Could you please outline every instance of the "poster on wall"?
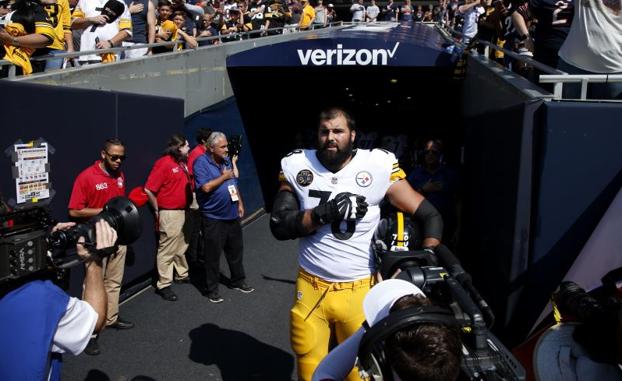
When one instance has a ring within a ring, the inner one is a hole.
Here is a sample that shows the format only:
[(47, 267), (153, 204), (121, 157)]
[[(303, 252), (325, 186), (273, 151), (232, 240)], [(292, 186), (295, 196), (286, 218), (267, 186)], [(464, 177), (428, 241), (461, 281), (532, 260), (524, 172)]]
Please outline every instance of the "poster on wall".
[(16, 187), (16, 200), (18, 204), (29, 202), (35, 203), (50, 197), (49, 176), (48, 167), (48, 143), (43, 142), (35, 146), (31, 143), (18, 143), (13, 145), (16, 171), (15, 183)]

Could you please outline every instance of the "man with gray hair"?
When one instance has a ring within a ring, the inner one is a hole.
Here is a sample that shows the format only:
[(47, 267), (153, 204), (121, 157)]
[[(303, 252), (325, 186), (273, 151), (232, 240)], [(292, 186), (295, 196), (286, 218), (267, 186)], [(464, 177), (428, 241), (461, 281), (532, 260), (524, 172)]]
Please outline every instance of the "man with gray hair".
[(220, 268), (219, 262), (221, 252), (224, 252), (230, 271), (230, 280), (229, 287), (244, 293), (249, 293), (255, 290), (246, 284), (243, 263), (243, 241), (240, 220), (244, 215), (244, 208), (238, 186), (237, 175), (237, 169), (230, 159), (228, 153), (228, 142), (226, 137), (222, 132), (214, 131), (207, 140), (207, 151), (194, 162), (193, 169), (197, 199), (202, 214), (206, 279), (205, 295), (211, 303), (220, 303), (224, 301), (218, 291)]

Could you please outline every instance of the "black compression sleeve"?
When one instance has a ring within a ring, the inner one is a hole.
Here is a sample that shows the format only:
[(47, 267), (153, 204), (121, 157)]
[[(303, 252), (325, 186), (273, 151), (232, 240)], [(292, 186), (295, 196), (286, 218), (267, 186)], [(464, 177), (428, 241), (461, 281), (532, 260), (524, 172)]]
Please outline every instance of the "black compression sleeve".
[(275, 199), (270, 220), (270, 228), (273, 235), (276, 239), (281, 240), (295, 239), (306, 235), (302, 225), (302, 220), (304, 215), (304, 211), (300, 211), (298, 200), (292, 192), (286, 191), (279, 191)]
[(434, 206), (426, 199), (424, 199), (419, 206), (415, 212), (413, 216), (418, 220), (422, 222), (424, 230), (424, 238), (435, 238), (441, 241), (443, 230), (443, 223), (442, 218), (440, 214)]

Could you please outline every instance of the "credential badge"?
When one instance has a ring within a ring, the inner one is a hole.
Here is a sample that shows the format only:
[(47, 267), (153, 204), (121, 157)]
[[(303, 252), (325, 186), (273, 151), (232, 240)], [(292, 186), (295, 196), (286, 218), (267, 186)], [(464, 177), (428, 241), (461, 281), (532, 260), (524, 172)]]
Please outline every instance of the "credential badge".
[(296, 180), (299, 185), (304, 187), (310, 185), (313, 181), (313, 174), (310, 170), (304, 169), (300, 171), (299, 171), (297, 175), (296, 176)]
[(357, 174), (355, 179), (357, 184), (362, 187), (367, 187), (372, 184), (373, 179), (371, 173), (367, 171), (362, 171), (358, 173)]

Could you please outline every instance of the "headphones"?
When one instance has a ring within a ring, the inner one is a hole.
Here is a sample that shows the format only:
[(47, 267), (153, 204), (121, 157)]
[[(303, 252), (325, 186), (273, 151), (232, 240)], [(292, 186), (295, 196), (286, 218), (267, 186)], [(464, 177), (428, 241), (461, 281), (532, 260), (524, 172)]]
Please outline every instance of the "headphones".
[(462, 325), (455, 317), (454, 313), (448, 309), (435, 306), (417, 306), (398, 311), (393, 312), (370, 328), (367, 322), (362, 323), (366, 331), (360, 343), (359, 347), (357, 364), (362, 379), (372, 381), (394, 381), (393, 372), (387, 358), (384, 350), (385, 340), (398, 331), (407, 327), (424, 323), (442, 324), (443, 325), (460, 328)]

